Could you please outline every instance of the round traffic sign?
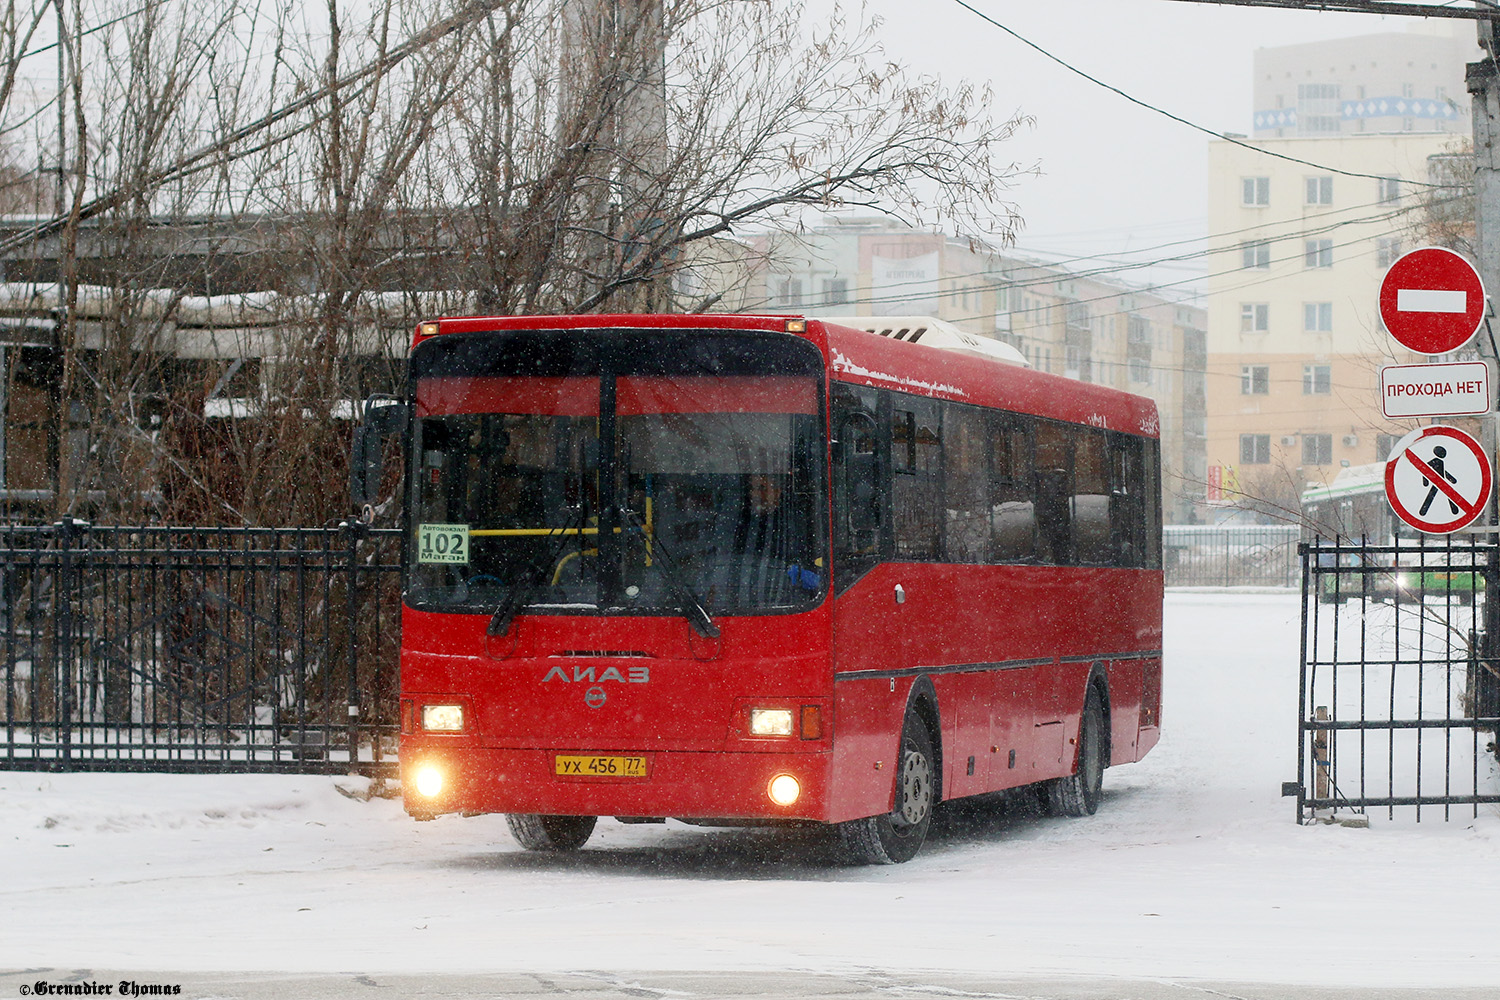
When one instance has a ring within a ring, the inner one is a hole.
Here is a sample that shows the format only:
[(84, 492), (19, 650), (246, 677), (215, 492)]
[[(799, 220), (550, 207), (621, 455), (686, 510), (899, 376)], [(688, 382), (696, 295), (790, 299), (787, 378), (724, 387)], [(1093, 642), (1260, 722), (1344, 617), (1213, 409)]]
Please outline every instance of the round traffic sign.
[(1487, 507), (1492, 487), (1492, 469), (1483, 449), (1473, 437), (1458, 428), (1445, 425), (1432, 425), (1412, 432), (1400, 440), (1393, 449), (1385, 470), (1386, 493), (1394, 512), (1409, 525), (1425, 533), (1442, 534), (1454, 532), (1473, 522)]
[(1483, 318), (1486, 306), (1485, 292), (1478, 272), (1468, 260), (1453, 251), (1438, 247), (1426, 247), (1406, 253), (1391, 265), (1382, 282), (1379, 293), (1379, 312), (1387, 330), (1402, 345), (1415, 352), (1432, 355), (1447, 353), (1463, 346), (1475, 335)]

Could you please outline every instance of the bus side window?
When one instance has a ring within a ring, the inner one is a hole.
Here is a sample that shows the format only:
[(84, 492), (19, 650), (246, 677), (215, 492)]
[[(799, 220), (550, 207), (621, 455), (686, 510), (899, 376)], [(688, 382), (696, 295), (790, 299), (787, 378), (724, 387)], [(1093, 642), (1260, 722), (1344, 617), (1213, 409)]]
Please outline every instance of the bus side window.
[(885, 476), (881, 467), (878, 429), (873, 394), (869, 400), (860, 399), (860, 392), (835, 383), (833, 390), (835, 445), (833, 452), (835, 586), (841, 592), (880, 560), (886, 504)]
[(988, 561), (989, 537), (988, 491), (989, 467), (989, 445), (984, 411), (977, 407), (955, 403), (945, 403), (943, 415), (945, 443), (943, 476), (944, 490), (946, 562), (980, 564)]
[(1050, 420), (1038, 420), (1036, 430), (1035, 470), (1034, 474), (1037, 517), (1039, 529), (1039, 559), (1045, 564), (1064, 565), (1072, 563), (1072, 528), (1070, 515), (1072, 491), (1072, 446), (1066, 425)]
[(1006, 413), (989, 413), (987, 418), (990, 447), (989, 498), (990, 562), (1009, 563), (1032, 561), (1036, 554), (1037, 523), (1033, 473), (1033, 443), (1026, 418)]
[(1159, 439), (1145, 437), (1142, 441), (1143, 467), (1143, 506), (1146, 527), (1142, 567), (1148, 569), (1161, 569), (1163, 564), (1162, 551), (1162, 519), (1160, 445)]
[(1089, 428), (1072, 428), (1074, 450), (1073, 481), (1069, 512), (1072, 527), (1074, 560), (1083, 564), (1107, 564), (1113, 561), (1111, 530), (1111, 493), (1108, 475), (1106, 442), (1104, 432)]
[(1109, 440), (1111, 545), (1113, 565), (1135, 567), (1144, 565), (1146, 555), (1144, 503), (1145, 499), (1144, 444), (1142, 439), (1128, 435), (1112, 433)]
[(934, 401), (897, 395), (891, 421), (892, 491), (895, 558), (904, 561), (933, 561), (941, 558), (943, 531), (941, 479), (943, 447), (939, 405)]

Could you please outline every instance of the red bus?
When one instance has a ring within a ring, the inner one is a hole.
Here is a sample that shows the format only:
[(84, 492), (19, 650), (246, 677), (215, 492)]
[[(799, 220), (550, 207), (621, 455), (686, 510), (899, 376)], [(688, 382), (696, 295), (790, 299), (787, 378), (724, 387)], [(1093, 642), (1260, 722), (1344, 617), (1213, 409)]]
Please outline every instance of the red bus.
[(1034, 784), (1053, 813), (1094, 813), (1105, 767), (1142, 758), (1160, 736), (1162, 606), (1158, 416), (1151, 400), (980, 356), (811, 319), (770, 316), (615, 316), (448, 318), (419, 326), (410, 356), (407, 404), (385, 415), (406, 421), (408, 551), (402, 625), (400, 758), (405, 809), (415, 817), (503, 812), (519, 844), (531, 850), (570, 850), (585, 844), (599, 816), (719, 824), (809, 820), (834, 826), (854, 860), (890, 864), (916, 855), (938, 802)]

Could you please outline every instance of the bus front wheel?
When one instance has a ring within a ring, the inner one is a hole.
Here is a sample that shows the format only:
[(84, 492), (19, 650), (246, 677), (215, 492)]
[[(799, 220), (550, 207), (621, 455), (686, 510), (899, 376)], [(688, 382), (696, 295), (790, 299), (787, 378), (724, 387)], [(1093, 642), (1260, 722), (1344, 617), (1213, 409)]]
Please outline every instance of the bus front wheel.
[(935, 805), (937, 764), (926, 724), (912, 713), (904, 722), (893, 809), (890, 813), (841, 823), (839, 831), (848, 855), (853, 862), (861, 864), (900, 864), (916, 856), (926, 837)]
[(1104, 731), (1105, 719), (1101, 700), (1096, 688), (1090, 686), (1080, 724), (1077, 764), (1074, 773), (1066, 777), (1055, 779), (1046, 784), (1044, 801), (1049, 814), (1058, 816), (1082, 817), (1096, 812), (1102, 796), (1102, 777), (1107, 763)]
[(585, 844), (593, 832), (597, 818), (592, 816), (543, 815), (528, 814), (506, 814), (506, 822), (513, 837), (522, 848), (531, 851), (562, 852), (576, 850)]

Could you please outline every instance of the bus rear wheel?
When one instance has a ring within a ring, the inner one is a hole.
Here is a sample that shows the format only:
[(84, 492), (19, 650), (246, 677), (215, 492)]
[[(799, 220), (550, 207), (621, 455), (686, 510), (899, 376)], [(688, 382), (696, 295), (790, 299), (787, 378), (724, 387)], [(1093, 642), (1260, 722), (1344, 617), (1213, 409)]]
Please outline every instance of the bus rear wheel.
[(576, 850), (585, 844), (593, 832), (597, 818), (592, 816), (542, 815), (530, 814), (506, 814), (506, 821), (511, 834), (521, 847), (530, 851), (561, 852)]
[(846, 822), (838, 826), (847, 856), (856, 864), (901, 864), (915, 857), (926, 837), (935, 805), (937, 764), (926, 724), (913, 713), (904, 722), (893, 809), (890, 813)]
[(1101, 699), (1096, 688), (1090, 686), (1086, 700), (1080, 726), (1077, 764), (1073, 775), (1049, 781), (1045, 787), (1045, 804), (1049, 815), (1079, 817), (1095, 814), (1102, 797), (1103, 772), (1107, 764), (1104, 731), (1105, 720)]

